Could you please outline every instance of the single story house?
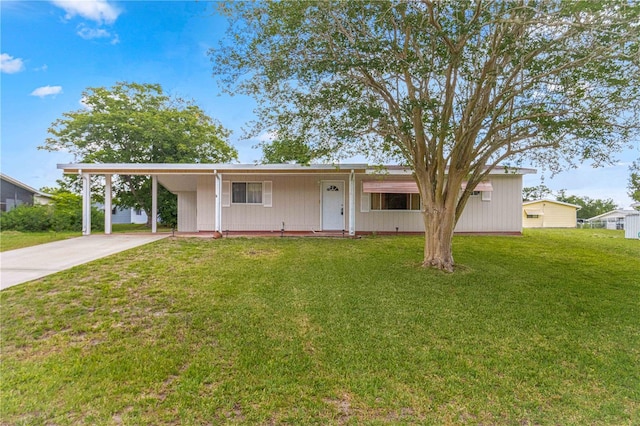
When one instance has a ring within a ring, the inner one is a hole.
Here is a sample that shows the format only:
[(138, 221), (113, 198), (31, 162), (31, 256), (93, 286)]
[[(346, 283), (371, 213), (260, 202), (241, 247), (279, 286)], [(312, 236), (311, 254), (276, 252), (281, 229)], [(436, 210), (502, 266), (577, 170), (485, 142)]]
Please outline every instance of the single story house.
[(147, 214), (141, 209), (131, 208), (127, 208), (116, 206), (112, 207), (112, 224), (147, 224)]
[(594, 227), (602, 227), (607, 229), (616, 230), (624, 230), (625, 217), (631, 214), (637, 214), (639, 211), (635, 210), (616, 209), (591, 218), (584, 220), (589, 223)]
[(553, 200), (544, 199), (522, 202), (523, 228), (575, 228), (577, 225), (577, 212), (581, 206)]
[[(401, 166), (372, 167), (365, 164), (309, 165), (286, 164), (272, 165), (244, 164), (61, 164), (57, 167), (68, 174), (79, 174), (83, 180), (83, 204), (87, 212), (91, 202), (90, 175), (101, 175), (105, 177), (105, 209), (111, 209), (111, 175), (148, 175), (152, 177), (152, 217), (157, 216), (157, 183), (178, 196), (178, 232), (195, 232), (258, 231), (263, 232), (298, 231), (305, 232), (338, 231), (354, 235), (362, 233), (424, 232), (418, 192), (411, 170)], [(455, 229), (459, 233), (493, 233), (520, 234), (522, 230), (522, 175), (536, 172), (532, 169), (500, 169), (492, 171), (486, 180), (476, 187)], [(86, 235), (90, 232), (90, 215), (84, 214), (83, 228)], [(111, 233), (111, 216), (105, 215), (105, 233)], [(152, 221), (152, 232), (156, 232), (155, 221)]]
[(19, 205), (48, 204), (51, 202), (52, 195), (41, 192), (3, 173), (0, 173), (0, 211), (4, 212), (9, 211)]

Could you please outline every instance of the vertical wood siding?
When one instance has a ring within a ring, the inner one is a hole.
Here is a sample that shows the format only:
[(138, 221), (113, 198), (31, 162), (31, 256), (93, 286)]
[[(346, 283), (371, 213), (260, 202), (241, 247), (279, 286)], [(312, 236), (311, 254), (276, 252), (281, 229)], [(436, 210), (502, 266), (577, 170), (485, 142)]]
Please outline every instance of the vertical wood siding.
[(178, 212), (178, 232), (197, 232), (197, 192), (177, 192)]
[[(229, 175), (223, 175), (222, 189), (229, 188), (232, 182), (271, 182), (271, 208), (264, 205), (225, 203), (223, 189), (222, 230), (239, 231), (267, 231), (278, 232), (283, 227), (289, 231), (322, 231), (321, 214), (321, 182), (331, 180), (343, 181), (345, 190), (345, 218), (349, 217), (348, 174), (329, 173), (308, 175)], [(471, 197), (456, 227), (455, 232), (521, 232), (523, 217), (521, 199), (522, 175), (491, 175), (490, 179), (493, 187), (490, 200), (483, 200), (481, 195)], [(375, 180), (374, 176), (356, 176), (355, 206), (356, 232), (395, 232), (397, 227), (399, 232), (420, 232), (424, 230), (422, 216), (419, 211), (367, 211), (369, 195), (362, 192), (362, 180)], [(214, 229), (215, 189), (213, 177), (198, 177), (198, 196), (191, 192), (179, 193), (179, 230), (189, 231)], [(386, 176), (386, 180), (406, 180), (412, 178), (407, 176)], [(264, 191), (268, 189), (269, 184), (263, 187), (263, 202)]]
[[(222, 229), (232, 231), (236, 230), (257, 231), (280, 231), (284, 225), (284, 229), (290, 231), (321, 231), (320, 201), (321, 193), (320, 182), (324, 180), (339, 180), (344, 182), (345, 188), (345, 199), (348, 200), (348, 174), (315, 174), (313, 175), (223, 175), (223, 185), (227, 182), (271, 182), (271, 208), (263, 205), (237, 204), (231, 203), (230, 207), (223, 207), (222, 216)], [(348, 217), (348, 203), (345, 201), (345, 216)], [(263, 197), (263, 201), (269, 200)]]
[(215, 229), (215, 176), (211, 175), (206, 175), (204, 176), (198, 176), (197, 189), (197, 231), (211, 231)]
[[(481, 195), (471, 196), (456, 227), (454, 232), (521, 232), (522, 226), (521, 194), (522, 190), (522, 175), (492, 175), (488, 180), (492, 181), (493, 190), (489, 201), (483, 201)], [(424, 232), (424, 226), (421, 211), (383, 211), (367, 210), (367, 199), (370, 195), (362, 193), (362, 181), (376, 178), (371, 176), (359, 176), (356, 180), (356, 205), (361, 207), (356, 213), (356, 230), (362, 232), (395, 232), (397, 227), (399, 232)], [(385, 177), (388, 180), (405, 180), (412, 178), (408, 176), (398, 177)]]

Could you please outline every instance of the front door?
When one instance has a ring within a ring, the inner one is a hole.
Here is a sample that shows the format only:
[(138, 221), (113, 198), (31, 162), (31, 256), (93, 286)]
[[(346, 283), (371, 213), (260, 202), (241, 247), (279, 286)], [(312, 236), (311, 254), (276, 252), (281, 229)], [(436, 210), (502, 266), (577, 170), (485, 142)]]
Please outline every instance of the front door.
[(322, 181), (322, 230), (344, 230), (344, 202), (345, 198), (344, 193), (344, 181)]

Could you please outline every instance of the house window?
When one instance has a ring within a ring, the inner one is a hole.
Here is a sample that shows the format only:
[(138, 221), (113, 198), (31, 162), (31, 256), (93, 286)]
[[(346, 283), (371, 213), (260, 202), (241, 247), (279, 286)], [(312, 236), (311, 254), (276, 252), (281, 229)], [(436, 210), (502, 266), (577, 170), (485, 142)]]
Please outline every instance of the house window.
[(530, 219), (535, 219), (539, 218), (539, 215), (535, 214), (527, 214), (527, 218)]
[(232, 182), (232, 203), (237, 204), (262, 204), (262, 200), (263, 186), (262, 182)]
[(420, 210), (420, 198), (419, 194), (409, 193), (370, 193), (371, 206), (371, 210)]

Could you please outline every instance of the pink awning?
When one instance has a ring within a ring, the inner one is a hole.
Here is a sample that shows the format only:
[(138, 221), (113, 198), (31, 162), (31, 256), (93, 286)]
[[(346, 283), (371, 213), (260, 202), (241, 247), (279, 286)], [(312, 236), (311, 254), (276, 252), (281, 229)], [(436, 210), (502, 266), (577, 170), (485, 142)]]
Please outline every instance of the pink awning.
[(368, 193), (419, 193), (417, 185), (415, 181), (363, 181), (363, 192)]
[[(494, 190), (490, 181), (483, 181), (476, 185), (476, 187), (472, 190), (475, 191), (490, 192)], [(466, 180), (465, 182), (462, 182), (461, 187), (463, 190), (466, 189), (467, 184)]]

